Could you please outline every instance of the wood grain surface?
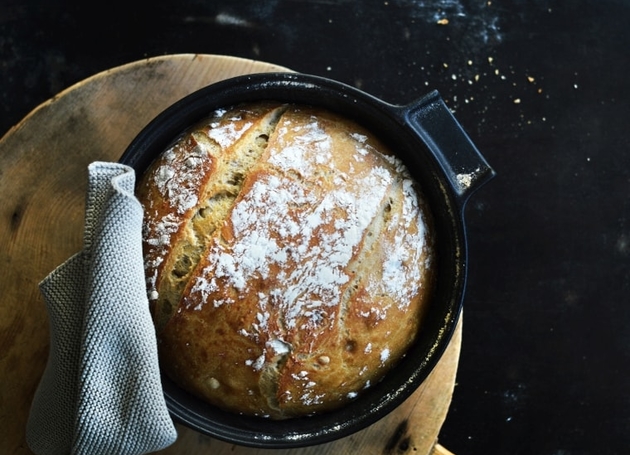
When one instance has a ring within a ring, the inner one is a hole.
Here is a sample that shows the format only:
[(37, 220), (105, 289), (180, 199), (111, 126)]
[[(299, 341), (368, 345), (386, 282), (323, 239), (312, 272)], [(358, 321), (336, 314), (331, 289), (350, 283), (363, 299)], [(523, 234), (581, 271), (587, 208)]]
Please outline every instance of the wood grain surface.
[[(69, 88), (33, 111), (0, 140), (0, 257), (2, 298), (0, 306), (0, 454), (31, 454), (25, 442), (25, 427), (31, 401), (47, 360), (49, 331), (47, 314), (37, 284), (57, 266), (81, 249), (87, 167), (93, 161), (116, 161), (137, 133), (157, 114), (174, 102), (197, 89), (214, 82), (241, 74), (288, 70), (268, 63), (223, 56), (183, 54), (151, 58), (112, 69), (96, 75)], [(420, 455), (451, 453), (436, 443), (440, 428), (446, 416), (454, 388), (461, 338), (461, 322), (453, 339), (439, 364), (415, 394), (388, 416), (365, 430), (335, 442), (309, 448), (279, 451), (288, 454), (412, 453)], [(267, 451), (234, 446), (197, 433), (179, 425), (177, 443), (159, 453), (168, 454), (253, 454)]]

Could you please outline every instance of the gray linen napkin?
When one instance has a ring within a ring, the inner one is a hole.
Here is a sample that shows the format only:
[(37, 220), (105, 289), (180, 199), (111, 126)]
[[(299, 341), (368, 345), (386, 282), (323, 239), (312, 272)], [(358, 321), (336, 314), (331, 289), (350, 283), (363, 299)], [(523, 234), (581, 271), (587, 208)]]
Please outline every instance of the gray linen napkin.
[(37, 455), (74, 454), (142, 454), (165, 448), (176, 440), (177, 434), (165, 404), (159, 373), (156, 339), (146, 296), (141, 242), (142, 208), (134, 195), (135, 174), (132, 168), (116, 163), (94, 162), (88, 168), (88, 182), (84, 234), (84, 248), (61, 265), (42, 281), (40, 288), (50, 317), (51, 341), (48, 362), (32, 403), (26, 430), (27, 444)]

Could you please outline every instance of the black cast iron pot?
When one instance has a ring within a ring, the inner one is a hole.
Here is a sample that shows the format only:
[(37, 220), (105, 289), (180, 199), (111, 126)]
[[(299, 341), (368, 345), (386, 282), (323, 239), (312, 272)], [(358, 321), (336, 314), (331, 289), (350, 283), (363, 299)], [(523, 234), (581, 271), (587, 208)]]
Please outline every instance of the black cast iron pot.
[(357, 399), (339, 410), (319, 415), (286, 420), (281, 422), (233, 414), (208, 405), (178, 387), (166, 377), (162, 377), (166, 403), (174, 419), (204, 434), (236, 444), (266, 448), (285, 448), (312, 445), (331, 441), (351, 434), (379, 420), (408, 398), (425, 379), (439, 360), (452, 335), (462, 308), (467, 272), (467, 249), (463, 210), (466, 202), (474, 190), (493, 177), (494, 173), (436, 92), (404, 106), (391, 105), (348, 85), (316, 76), (292, 73), (269, 73), (235, 77), (206, 87), (186, 97), (168, 108), (143, 129), (126, 150), (120, 161), (133, 167), (139, 176), (150, 164), (187, 127), (218, 109), (244, 102), (271, 100), (323, 107), (354, 120), (371, 130), (403, 160), (426, 196), (435, 219), (437, 262), (437, 283), (429, 310), (416, 342), (397, 366), (379, 383), (367, 390)]

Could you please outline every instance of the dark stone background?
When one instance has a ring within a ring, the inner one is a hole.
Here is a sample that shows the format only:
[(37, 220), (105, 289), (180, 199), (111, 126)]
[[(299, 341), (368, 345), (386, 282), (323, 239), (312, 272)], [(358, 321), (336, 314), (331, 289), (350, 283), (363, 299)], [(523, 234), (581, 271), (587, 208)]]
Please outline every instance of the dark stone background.
[(452, 406), (439, 441), (456, 454), (614, 455), (630, 453), (630, 156), (628, 135), (630, 116), (630, 2), (621, 0), (363, 1), (339, 0), (274, 0), (143, 2), (113, 0), (109, 2), (0, 0), (0, 136), (37, 106), (69, 86), (106, 69), (148, 57), (176, 53), (225, 54), (270, 62), (303, 72), (326, 76), (357, 86), (391, 103), (406, 103), (437, 88), (499, 176), (473, 195), (466, 210), (471, 259), (460, 367)]

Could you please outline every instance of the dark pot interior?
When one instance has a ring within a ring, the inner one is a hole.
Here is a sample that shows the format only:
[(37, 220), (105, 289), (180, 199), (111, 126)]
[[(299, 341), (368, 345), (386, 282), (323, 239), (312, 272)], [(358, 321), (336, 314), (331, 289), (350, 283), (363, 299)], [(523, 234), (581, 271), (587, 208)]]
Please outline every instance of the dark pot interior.
[[(208, 405), (179, 388), (166, 377), (161, 378), (168, 407), (175, 419), (202, 433), (236, 444), (267, 448), (286, 448), (319, 444), (346, 436), (364, 428), (383, 417), (409, 397), (424, 380), (439, 360), (451, 337), (461, 311), (466, 279), (467, 254), (463, 210), (466, 201), (472, 192), (492, 177), (494, 173), (444, 105), (436, 92), (406, 106), (391, 105), (354, 88), (329, 79), (294, 73), (272, 73), (237, 77), (203, 88), (171, 106), (147, 126), (128, 147), (120, 161), (133, 167), (138, 175), (187, 127), (217, 109), (247, 101), (272, 100), (323, 107), (352, 119), (371, 130), (402, 159), (428, 199), (435, 221), (437, 237), (437, 282), (432, 302), (417, 341), (398, 365), (379, 383), (369, 389), (355, 401), (335, 412), (277, 422), (261, 418), (236, 415)], [(469, 177), (463, 185), (457, 175)]]

